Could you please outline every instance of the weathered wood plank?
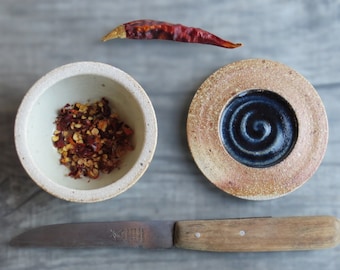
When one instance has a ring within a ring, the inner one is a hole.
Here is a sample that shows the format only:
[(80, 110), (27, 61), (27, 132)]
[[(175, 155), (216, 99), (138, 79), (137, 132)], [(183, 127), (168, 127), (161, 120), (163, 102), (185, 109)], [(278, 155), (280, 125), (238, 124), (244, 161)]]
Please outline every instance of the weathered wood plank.
[[(80, 269), (84, 270), (96, 268), (131, 269), (204, 269), (210, 268), (233, 269), (299, 269), (307, 267), (311, 270), (340, 268), (340, 248), (322, 251), (248, 254), (220, 254), (177, 250), (157, 251), (104, 249), (64, 250), (18, 249), (7, 246), (7, 241), (13, 236), (29, 228), (52, 223), (136, 219), (213, 219), (239, 217), (305, 215), (331, 215), (340, 217), (340, 165), (340, 110), (339, 106), (340, 94), (339, 64), (340, 50), (337, 38), (340, 34), (340, 1), (295, 0), (283, 1), (187, 1), (145, 0), (141, 2), (131, 1), (54, 1), (32, 0), (20, 1), (2, 0), (0, 6), (0, 224), (2, 231), (0, 238), (0, 269)], [(149, 169), (140, 181), (127, 192), (111, 200), (93, 204), (77, 204), (61, 201), (40, 190), (26, 174), (16, 156), (13, 135), (13, 129), (16, 111), (22, 98), (30, 86), (40, 77), (53, 68), (70, 62), (83, 60), (100, 61), (119, 67), (133, 76), (146, 90), (155, 107), (159, 126), (159, 141), (154, 159)], [(324, 102), (329, 120), (329, 144), (324, 161), (312, 179), (299, 189), (286, 197), (271, 201), (257, 202), (246, 201), (234, 198), (215, 188), (200, 172), (192, 159), (187, 145), (185, 129), (187, 112), (192, 98), (199, 85), (216, 69), (231, 62), (248, 58), (265, 58), (278, 61), (290, 66), (306, 77), (316, 88)], [(141, 18), (148, 18), (175, 22), (204, 28), (227, 39), (244, 43), (242, 49), (230, 50), (202, 45), (196, 45), (159, 41), (139, 41), (123, 40), (101, 43), (100, 38), (113, 27), (126, 21)]]

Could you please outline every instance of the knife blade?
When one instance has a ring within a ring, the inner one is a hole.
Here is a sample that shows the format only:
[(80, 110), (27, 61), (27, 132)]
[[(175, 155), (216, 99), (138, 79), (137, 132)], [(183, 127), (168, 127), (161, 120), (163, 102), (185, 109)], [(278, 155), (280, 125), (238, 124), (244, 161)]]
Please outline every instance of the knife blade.
[(139, 247), (154, 249), (179, 248), (204, 251), (225, 252), (255, 252), (278, 251), (310, 250), (336, 247), (340, 242), (340, 220), (331, 216), (309, 216), (305, 217), (249, 218), (216, 220), (161, 221), (127, 221), (105, 222), (79, 223), (59, 224), (43, 226), (26, 231), (11, 240), (9, 245), (23, 247), (31, 246), (36, 247), (87, 247), (110, 246), (118, 248)]
[(173, 245), (173, 232), (175, 223), (171, 221), (117, 221), (113, 222), (102, 222), (80, 223), (57, 224), (38, 227), (27, 231), (19, 235), (11, 240), (10, 244), (14, 246), (62, 247), (94, 247), (103, 246), (126, 247), (161, 248), (171, 248)]

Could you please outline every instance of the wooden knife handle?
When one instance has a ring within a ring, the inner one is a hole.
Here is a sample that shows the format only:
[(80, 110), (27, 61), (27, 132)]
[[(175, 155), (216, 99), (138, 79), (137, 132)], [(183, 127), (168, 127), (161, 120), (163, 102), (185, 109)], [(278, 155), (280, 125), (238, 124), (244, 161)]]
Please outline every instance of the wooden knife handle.
[(330, 216), (314, 216), (312, 217), (295, 217), (273, 218), (250, 218), (240, 219), (180, 221), (176, 222), (174, 243), (176, 247), (180, 248), (206, 251), (229, 252), (255, 252), (278, 251), (308, 250), (329, 248), (337, 246), (340, 242), (340, 222), (337, 218)]

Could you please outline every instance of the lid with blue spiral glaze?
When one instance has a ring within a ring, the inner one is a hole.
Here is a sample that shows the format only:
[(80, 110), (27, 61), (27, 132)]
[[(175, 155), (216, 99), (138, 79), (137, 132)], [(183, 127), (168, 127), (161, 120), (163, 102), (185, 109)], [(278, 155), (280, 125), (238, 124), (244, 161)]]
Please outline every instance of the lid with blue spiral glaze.
[(328, 138), (328, 125), (326, 113), (322, 101), (314, 87), (303, 76), (284, 64), (269, 60), (261, 59), (250, 59), (232, 63), (221, 68), (209, 76), (198, 89), (190, 105), (187, 122), (187, 133), (189, 148), (198, 167), (208, 180), (220, 189), (236, 197), (252, 200), (265, 200), (281, 197), (290, 193), (303, 185), (306, 181), (310, 179), (320, 166), (326, 150)]

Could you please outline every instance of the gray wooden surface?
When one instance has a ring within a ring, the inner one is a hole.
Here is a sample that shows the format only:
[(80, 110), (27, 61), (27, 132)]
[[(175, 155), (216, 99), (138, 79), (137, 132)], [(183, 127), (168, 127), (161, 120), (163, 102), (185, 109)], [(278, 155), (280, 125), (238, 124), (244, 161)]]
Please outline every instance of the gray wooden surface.
[[(176, 250), (120, 250), (111, 248), (66, 250), (62, 249), (19, 249), (8, 246), (7, 242), (15, 235), (30, 228), (53, 223), (137, 219), (169, 219), (224, 218), (258, 216), (316, 215), (332, 215), (340, 217), (340, 106), (340, 45), (340, 1), (291, 1), (247, 0), (233, 1), (196, 0), (180, 1), (173, 0), (115, 1), (86, 1), (27, 0), (23, 1), (1, 0), (0, 7), (0, 224), (0, 269), (172, 269), (340, 269), (340, 247), (324, 251), (241, 254), (222, 254)], [(84, 60), (99, 61), (116, 66), (131, 74), (147, 91), (155, 107), (159, 126), (159, 140), (154, 159), (149, 169), (139, 182), (127, 192), (111, 200), (93, 204), (77, 204), (56, 199), (38, 188), (26, 174), (17, 159), (13, 138), (13, 128), (16, 111), (24, 94), (37, 79), (55, 67), (71, 62)], [(307, 78), (316, 88), (325, 104), (330, 124), (329, 145), (324, 161), (315, 175), (302, 188), (287, 196), (276, 200), (257, 202), (241, 200), (230, 196), (220, 191), (204, 178), (197, 168), (188, 150), (185, 129), (187, 111), (196, 89), (216, 69), (233, 61), (248, 58), (265, 58), (281, 62), (295, 69)], [(228, 39), (244, 43), (244, 47), (233, 51), (210, 46), (154, 41), (140, 41), (118, 40), (107, 43), (100, 43), (101, 36), (118, 24), (142, 17), (177, 22), (206, 29)]]

